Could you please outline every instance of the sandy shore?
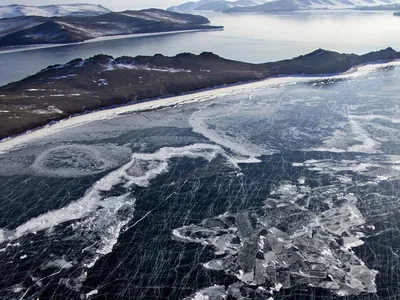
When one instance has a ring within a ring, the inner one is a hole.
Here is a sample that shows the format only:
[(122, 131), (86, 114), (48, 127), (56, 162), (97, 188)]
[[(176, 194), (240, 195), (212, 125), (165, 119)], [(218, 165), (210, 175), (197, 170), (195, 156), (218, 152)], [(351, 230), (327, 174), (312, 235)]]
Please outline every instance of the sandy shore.
[(400, 65), (400, 61), (394, 61), (396, 62), (371, 64), (355, 68), (343, 74), (316, 76), (296, 76), (272, 78), (255, 82), (215, 88), (179, 96), (173, 96), (165, 98), (145, 101), (137, 103), (129, 104), (114, 108), (100, 110), (72, 117), (44, 127), (29, 131), (21, 135), (6, 139), (0, 142), (0, 154), (44, 136), (50, 135), (66, 129), (99, 120), (117, 117), (122, 114), (137, 112), (145, 110), (176, 106), (196, 102), (210, 101), (219, 97), (223, 97), (242, 92), (284, 84), (293, 84), (315, 80), (349, 78), (355, 78), (387, 67)]

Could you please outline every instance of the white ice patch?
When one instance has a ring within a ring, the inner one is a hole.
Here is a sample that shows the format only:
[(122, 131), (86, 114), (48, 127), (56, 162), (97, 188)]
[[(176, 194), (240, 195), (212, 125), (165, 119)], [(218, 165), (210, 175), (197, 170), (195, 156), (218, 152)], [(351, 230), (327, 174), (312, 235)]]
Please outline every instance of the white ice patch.
[[(288, 181), (283, 181), (272, 190), (263, 211), (258, 214), (261, 208), (245, 213), (232, 215), (226, 214), (212, 219), (220, 222), (202, 222), (200, 226), (192, 225), (173, 230), (174, 238), (184, 242), (193, 242), (213, 246), (219, 258), (204, 264), (206, 268), (234, 275), (245, 284), (253, 287), (259, 285), (256, 280), (262, 276), (260, 282), (264, 283), (267, 268), (276, 268), (277, 274), (287, 267), (294, 277), (289, 283), (295, 285), (298, 278), (312, 279), (319, 288), (327, 289), (338, 295), (357, 295), (361, 293), (376, 293), (375, 277), (379, 272), (368, 267), (351, 249), (363, 245), (365, 219), (356, 205), (358, 200), (357, 195), (346, 191), (342, 184), (353, 184), (351, 175), (341, 175), (346, 167), (353, 171), (354, 161), (344, 161), (334, 162), (330, 160), (321, 161), (310, 160), (298, 165), (312, 170), (317, 164), (320, 171), (332, 175), (332, 185), (312, 188), (307, 187), (308, 201), (297, 202), (296, 199), (304, 199), (305, 177), (299, 177), (298, 186)], [(268, 293), (272, 294), (284, 288), (283, 281), (267, 281), (262, 287), (269, 287)], [(255, 258), (248, 249), (256, 249), (263, 252), (263, 260), (259, 266), (257, 260), (251, 265), (247, 261)], [(309, 210), (319, 201), (328, 205), (316, 211)], [(231, 243), (234, 235), (240, 237), (241, 243)], [(240, 235), (242, 230), (249, 239), (245, 243)], [(286, 228), (286, 232), (270, 226), (274, 224)], [(230, 228), (227, 230), (221, 230), (220, 221)], [(242, 265), (252, 266), (246, 272), (242, 270)], [(324, 269), (315, 269), (315, 265), (325, 264)], [(257, 221), (257, 225), (251, 225), (250, 216)], [(267, 229), (269, 233), (266, 237), (259, 233)], [(217, 244), (216, 240), (224, 240), (225, 243)], [(295, 213), (297, 217), (292, 217), (290, 213)], [(299, 258), (292, 253), (300, 253)], [(268, 204), (275, 201), (275, 205)], [(325, 281), (328, 276), (331, 280)], [(294, 246), (294, 251), (289, 251)]]
[(239, 164), (243, 164), (260, 163), (261, 161), (261, 160), (254, 157), (231, 157), (231, 162), (236, 165)]
[[(209, 162), (219, 154), (225, 155), (223, 151), (219, 146), (203, 144), (195, 144), (179, 148), (163, 148), (151, 154), (141, 153), (132, 154), (129, 162), (108, 174), (99, 180), (87, 191), (83, 197), (60, 209), (51, 211), (31, 219), (13, 230), (0, 229), (0, 243), (15, 240), (31, 233), (39, 233), (48, 234), (50, 238), (57, 235), (59, 231), (68, 232), (68, 236), (63, 235), (65, 239), (79, 239), (84, 236), (82, 251), (67, 253), (56, 259), (52, 256), (48, 262), (40, 266), (41, 269), (56, 268), (58, 273), (65, 269), (74, 269), (82, 270), (80, 274), (72, 279), (68, 278), (61, 279), (61, 283), (66, 285), (69, 289), (79, 290), (86, 279), (86, 271), (91, 268), (105, 255), (112, 252), (123, 229), (127, 230), (136, 224), (126, 227), (134, 215), (134, 208), (136, 200), (133, 195), (136, 186), (147, 187), (151, 180), (155, 178), (160, 174), (168, 171), (169, 159), (177, 157), (200, 158)], [(10, 242), (7, 247), (13, 246)], [(64, 223), (69, 222), (68, 227)], [(63, 223), (63, 227), (57, 227)], [(144, 216), (150, 215), (151, 211)]]
[(306, 178), (305, 177), (301, 177), (297, 179), (298, 183), (302, 185), (304, 185), (306, 181)]
[(347, 175), (337, 174), (340, 172), (351, 172), (357, 174), (362, 174), (371, 178), (375, 182), (397, 179), (400, 178), (400, 162), (397, 156), (393, 155), (379, 155), (381, 156), (365, 157), (354, 160), (343, 160), (337, 161), (328, 159), (324, 160), (312, 160), (306, 161), (302, 164), (310, 170), (327, 174), (336, 174), (336, 177), (341, 183), (346, 184), (353, 182), (353, 178), (348, 174)]
[(274, 194), (281, 195), (295, 195), (298, 193), (296, 185), (285, 183), (283, 183), (279, 185), (277, 189), (271, 192), (271, 195), (276, 195)]
[(357, 140), (358, 140), (363, 144), (359, 145), (355, 145), (348, 148), (349, 151), (358, 152), (370, 153), (373, 154), (378, 152), (379, 147), (380, 149), (381, 143), (371, 137), (367, 130), (364, 129), (361, 122), (355, 117), (351, 117), (349, 121), (353, 133)]
[(108, 86), (108, 81), (105, 79), (99, 79), (98, 82), (98, 86)]
[[(208, 114), (209, 110), (207, 108), (203, 110), (200, 110), (192, 115), (189, 120), (190, 124), (192, 127), (193, 131), (202, 135), (211, 141), (216, 143), (231, 150), (236, 153), (247, 158), (243, 159), (244, 158), (239, 159), (237, 163), (249, 163), (258, 162), (260, 161), (256, 158), (262, 155), (265, 151), (257, 146), (249, 143), (245, 138), (238, 136), (233, 137), (229, 135), (221, 130), (218, 130), (212, 126), (211, 126), (206, 122), (213, 117)], [(236, 162), (233, 159), (232, 162)]]
[(209, 300), (209, 297), (198, 292), (197, 292), (192, 299), (193, 300)]
[(51, 262), (49, 262), (42, 266), (42, 269), (54, 268), (61, 269), (69, 269), (73, 267), (73, 263), (72, 262), (68, 262), (64, 259), (66, 258), (62, 258)]
[(359, 238), (360, 237), (355, 236), (351, 236), (349, 237), (344, 237), (343, 240), (343, 246), (347, 249), (358, 247), (364, 244), (364, 241)]
[(86, 294), (86, 299), (91, 297), (92, 296), (97, 295), (99, 291), (97, 290), (92, 290), (92, 291)]
[(121, 161), (123, 161), (131, 155), (130, 149), (125, 147), (120, 147), (112, 145), (84, 145), (74, 144), (70, 145), (60, 146), (43, 151), (35, 160), (35, 161), (31, 168), (34, 173), (46, 176), (69, 177), (78, 177), (91, 175), (101, 173), (121, 165)]
[(56, 77), (51, 77), (48, 79), (53, 80), (57, 80), (66, 79), (77, 76), (77, 74), (67, 74), (69, 75), (65, 75)]
[(12, 291), (15, 293), (19, 293), (24, 290), (23, 286), (21, 284), (17, 284), (18, 285), (15, 285), (12, 287)]
[(209, 287), (201, 290), (188, 297), (184, 298), (184, 300), (205, 300), (222, 299), (226, 299), (227, 295), (225, 286), (214, 285), (214, 286)]
[(165, 147), (153, 154), (135, 154), (134, 156), (135, 160), (132, 165), (127, 171), (128, 185), (134, 184), (140, 186), (147, 186), (150, 180), (167, 171), (169, 159), (175, 157), (185, 157), (198, 158), (200, 157), (210, 161), (215, 158), (218, 153), (222, 154), (223, 152), (219, 146), (216, 146), (204, 144), (195, 144), (195, 145), (179, 148)]
[[(63, 111), (59, 109), (55, 106), (50, 106), (46, 108), (48, 109), (38, 109), (32, 110), (33, 113), (38, 114), (54, 114), (54, 113), (58, 114), (62, 114), (63, 112)], [(60, 97), (66, 95), (49, 95), (51, 96)]]
[[(359, 115), (352, 114), (346, 111), (345, 118), (347, 118), (347, 122), (342, 125), (343, 128), (335, 130), (332, 135), (332, 136), (323, 141), (323, 146), (311, 149), (316, 151), (343, 152), (356, 152), (372, 154), (381, 153), (380, 149), (383, 142), (397, 141), (398, 131), (396, 125), (400, 123), (400, 118), (393, 116), (391, 117), (383, 115)], [(356, 112), (360, 108), (357, 106), (353, 106), (352, 111)], [(391, 124), (391, 126), (382, 125), (380, 122)]]
[[(223, 153), (220, 147), (212, 145), (202, 144), (194, 144), (194, 145), (178, 148), (163, 148), (152, 154), (136, 153), (132, 155), (131, 161), (97, 181), (86, 193), (83, 197), (58, 210), (51, 211), (30, 220), (11, 231), (5, 237), (4, 229), (0, 229), (0, 242), (15, 240), (27, 234), (41, 231), (59, 225), (68, 221), (77, 220), (89, 217), (91, 213), (103, 209), (105, 214), (112, 212), (112, 214), (116, 213), (124, 204), (132, 202), (127, 195), (115, 197), (104, 198), (103, 192), (109, 191), (116, 186), (122, 184), (127, 188), (132, 185), (145, 186), (149, 185), (150, 181), (162, 173), (167, 171), (168, 161), (174, 157), (181, 157), (202, 158), (210, 161), (216, 157), (219, 153)], [(160, 162), (143, 169), (143, 173), (138, 171), (137, 162), (144, 161), (150, 162), (153, 161)], [(115, 230), (109, 228), (108, 235), (113, 236), (118, 235), (121, 228), (125, 225), (125, 221), (116, 226)], [(108, 253), (111, 249), (107, 248), (100, 250), (100, 254)], [(112, 239), (108, 245), (116, 239)]]

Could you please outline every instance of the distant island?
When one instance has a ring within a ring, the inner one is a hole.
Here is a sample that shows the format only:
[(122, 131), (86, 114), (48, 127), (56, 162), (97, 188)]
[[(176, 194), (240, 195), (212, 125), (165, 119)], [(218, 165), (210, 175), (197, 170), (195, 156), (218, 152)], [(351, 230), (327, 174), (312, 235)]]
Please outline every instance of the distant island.
[(319, 49), (306, 55), (287, 60), (269, 63), (253, 64), (229, 60), (207, 52), (198, 55), (183, 53), (171, 58), (162, 55), (113, 58), (106, 55), (98, 55), (85, 60), (77, 59), (63, 65), (54, 65), (22, 80), (0, 87), (0, 139), (10, 137), (70, 116), (116, 105), (121, 105), (155, 98), (194, 92), (204, 89), (260, 80), (272, 77), (288, 75), (314, 75), (343, 73), (355, 66), (380, 61), (389, 61), (400, 59), (400, 53), (391, 48), (362, 55), (340, 53)]
[[(31, 15), (0, 19), (0, 47), (31, 45), (52, 44), (64, 44), (81, 42), (100, 37), (119, 35), (153, 33), (193, 30), (200, 30), (223, 29), (223, 26), (209, 26), (210, 21), (206, 18), (198, 15), (185, 14), (167, 11), (159, 9), (150, 9), (135, 11), (111, 12), (102, 10), (95, 6), (95, 12), (78, 10), (70, 11), (71, 15), (61, 14), (66, 16), (52, 16), (60, 14), (60, 10), (54, 11), (54, 8), (45, 10), (41, 9), (39, 14), (44, 14), (48, 13), (50, 16), (37, 16)], [(25, 9), (23, 13), (29, 13), (29, 9)], [(14, 15), (18, 15), (22, 10), (18, 10)], [(101, 14), (97, 14), (100, 10)]]
[(234, 7), (249, 7), (259, 5), (268, 1), (266, 0), (239, 0), (235, 1), (219, 0), (201, 0), (196, 2), (187, 2), (177, 6), (173, 6), (167, 9), (170, 11), (187, 11), (191, 10), (208, 11), (212, 11), (221, 12)]
[(187, 2), (177, 6), (173, 6), (167, 9), (173, 11), (185, 11), (185, 12), (194, 10), (199, 11), (213, 11), (226, 13), (230, 13), (277, 12), (282, 12), (306, 10), (318, 10), (341, 9), (374, 10), (391, 10), (400, 8), (396, 0), (276, 0), (272, 1), (262, 0), (240, 0), (236, 1), (218, 0), (201, 0), (196, 2)]

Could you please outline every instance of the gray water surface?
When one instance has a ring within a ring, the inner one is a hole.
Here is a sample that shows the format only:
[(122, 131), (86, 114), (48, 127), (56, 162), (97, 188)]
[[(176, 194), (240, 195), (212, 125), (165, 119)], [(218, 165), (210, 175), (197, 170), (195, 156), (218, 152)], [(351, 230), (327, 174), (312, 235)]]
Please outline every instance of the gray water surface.
[(18, 52), (6, 53), (0, 53), (0, 86), (20, 79), (37, 72), (50, 65), (67, 62), (76, 58), (86, 58), (101, 53), (107, 54), (116, 57), (126, 55), (132, 56), (141, 55), (152, 55), (159, 53), (166, 55), (175, 55), (182, 52), (189, 52), (198, 54), (204, 51), (210, 51), (226, 58), (256, 63), (285, 59), (304, 54), (320, 48), (342, 52), (360, 54), (388, 47), (400, 50), (400, 18), (392, 16), (392, 12), (324, 11), (301, 12), (274, 14), (239, 14), (201, 13), (209, 18), (212, 24), (225, 26), (225, 31), (218, 31), (183, 33), (167, 35), (109, 40)]

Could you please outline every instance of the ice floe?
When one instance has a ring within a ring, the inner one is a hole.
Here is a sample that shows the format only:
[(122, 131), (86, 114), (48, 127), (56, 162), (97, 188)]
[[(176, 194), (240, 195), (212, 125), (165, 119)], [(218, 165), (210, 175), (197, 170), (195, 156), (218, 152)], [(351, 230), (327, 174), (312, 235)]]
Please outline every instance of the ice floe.
[[(198, 243), (213, 247), (217, 258), (204, 264), (205, 268), (236, 276), (239, 281), (225, 289), (220, 290), (218, 299), (227, 294), (235, 300), (251, 293), (255, 294), (257, 299), (268, 299), (281, 289), (287, 289), (300, 285), (316, 287), (328, 290), (340, 296), (353, 295), (376, 292), (375, 278), (378, 272), (370, 268), (350, 249), (364, 244), (362, 239), (365, 235), (361, 231), (366, 222), (357, 206), (358, 199), (353, 193), (344, 193), (339, 185), (304, 189), (304, 186), (283, 182), (272, 190), (263, 207), (251, 208), (235, 213), (229, 213), (213, 218), (205, 220), (200, 224), (181, 227), (173, 231), (173, 238), (180, 241)], [(301, 164), (310, 167), (318, 161), (311, 161)], [(305, 184), (303, 177), (298, 184)]]

